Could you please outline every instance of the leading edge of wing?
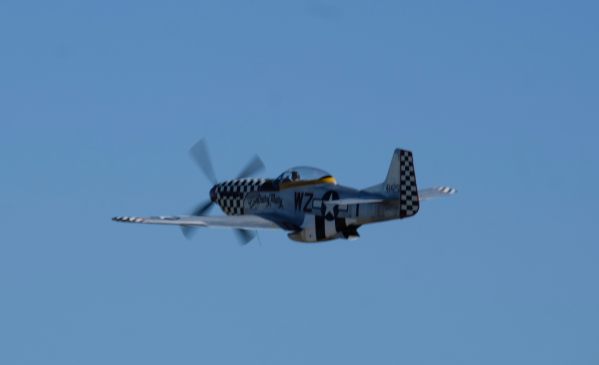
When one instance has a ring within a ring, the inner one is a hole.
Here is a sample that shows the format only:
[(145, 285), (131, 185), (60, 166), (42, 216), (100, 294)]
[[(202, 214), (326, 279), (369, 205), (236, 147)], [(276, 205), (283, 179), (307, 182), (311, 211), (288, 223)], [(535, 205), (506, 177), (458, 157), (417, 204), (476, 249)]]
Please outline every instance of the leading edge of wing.
[(280, 228), (277, 224), (270, 220), (254, 215), (243, 215), (241, 216), (157, 216), (145, 217), (121, 216), (112, 218), (113, 221), (127, 223), (155, 224), (187, 226), (206, 227), (231, 228), (248, 229), (264, 228), (265, 229), (273, 229)]

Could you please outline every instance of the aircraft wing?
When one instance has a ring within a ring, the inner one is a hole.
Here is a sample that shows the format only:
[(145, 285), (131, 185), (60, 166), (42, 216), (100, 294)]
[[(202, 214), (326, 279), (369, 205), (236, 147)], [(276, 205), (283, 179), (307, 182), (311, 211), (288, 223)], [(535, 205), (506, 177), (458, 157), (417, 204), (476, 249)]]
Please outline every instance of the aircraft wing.
[(206, 227), (231, 228), (251, 230), (256, 229), (274, 229), (281, 228), (275, 223), (267, 219), (254, 215), (243, 215), (239, 216), (160, 216), (142, 217), (124, 216), (111, 218), (114, 221), (128, 223), (155, 224), (170, 225), (175, 225), (189, 227)]
[(423, 189), (418, 191), (419, 200), (422, 201), (436, 198), (445, 197), (455, 194), (457, 190), (450, 187), (442, 186), (440, 187), (429, 188)]

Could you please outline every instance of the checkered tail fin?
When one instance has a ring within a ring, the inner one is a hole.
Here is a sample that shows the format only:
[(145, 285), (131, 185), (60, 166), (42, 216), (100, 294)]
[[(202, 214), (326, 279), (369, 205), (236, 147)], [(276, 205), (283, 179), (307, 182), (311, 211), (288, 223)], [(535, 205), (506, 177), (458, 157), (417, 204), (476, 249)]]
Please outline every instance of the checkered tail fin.
[(395, 149), (387, 177), (383, 185), (387, 194), (399, 199), (400, 203), (400, 218), (405, 218), (415, 215), (419, 209), (419, 199), (412, 152), (401, 149)]

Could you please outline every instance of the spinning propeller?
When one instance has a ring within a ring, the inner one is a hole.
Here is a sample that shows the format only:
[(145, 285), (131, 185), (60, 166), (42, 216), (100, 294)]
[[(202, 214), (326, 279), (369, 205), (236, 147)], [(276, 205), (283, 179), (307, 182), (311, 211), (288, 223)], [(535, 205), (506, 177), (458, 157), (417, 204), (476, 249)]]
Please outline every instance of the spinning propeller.
[[(195, 162), (206, 177), (213, 185), (210, 191), (210, 200), (201, 203), (197, 205), (190, 215), (195, 216), (201, 216), (206, 214), (212, 207), (215, 203), (216, 198), (215, 187), (218, 183), (214, 170), (205, 139), (202, 139), (192, 146), (189, 152), (192, 159)], [(256, 155), (249, 161), (235, 179), (245, 178), (265, 169), (264, 165), (260, 158)], [(256, 231), (241, 229), (236, 229), (235, 232), (241, 244), (246, 244), (256, 237)], [(188, 226), (182, 226), (182, 232), (187, 239), (191, 238), (198, 227)]]

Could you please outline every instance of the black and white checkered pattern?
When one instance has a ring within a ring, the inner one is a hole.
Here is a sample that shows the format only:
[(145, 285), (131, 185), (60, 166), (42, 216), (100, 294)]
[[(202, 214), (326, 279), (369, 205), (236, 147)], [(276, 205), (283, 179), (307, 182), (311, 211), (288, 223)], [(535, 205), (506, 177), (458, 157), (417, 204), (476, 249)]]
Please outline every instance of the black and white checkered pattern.
[(451, 195), (456, 193), (456, 189), (450, 187), (444, 186), (443, 186), (435, 188), (441, 193), (444, 194)]
[(419, 209), (419, 199), (412, 153), (410, 151), (400, 150), (399, 160), (400, 158), (400, 185), (399, 189), (400, 199), (400, 218), (410, 217), (416, 214)]
[(143, 223), (144, 219), (140, 217), (118, 216), (120, 217), (113, 217), (112, 219), (113, 221), (129, 223)]
[(216, 201), (226, 215), (243, 215), (244, 213), (243, 202), (246, 195), (251, 192), (258, 191), (261, 186), (265, 183), (265, 179), (238, 179), (234, 180), (231, 180), (221, 183), (216, 186)]

